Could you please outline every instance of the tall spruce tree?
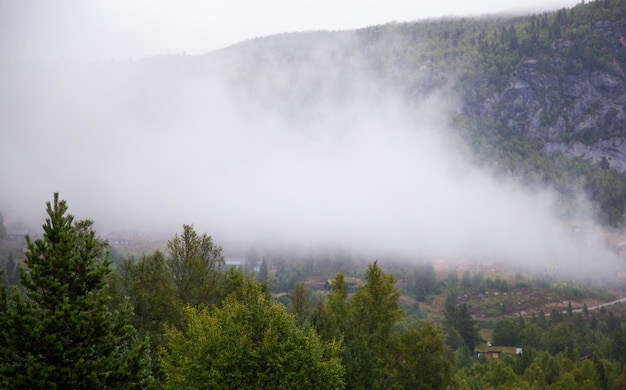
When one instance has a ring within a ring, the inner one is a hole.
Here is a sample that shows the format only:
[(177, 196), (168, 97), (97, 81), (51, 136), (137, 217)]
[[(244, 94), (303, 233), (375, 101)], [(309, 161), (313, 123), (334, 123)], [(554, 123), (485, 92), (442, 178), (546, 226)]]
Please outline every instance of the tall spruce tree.
[(131, 324), (133, 314), (131, 306), (126, 303), (113, 313), (105, 306), (108, 298), (104, 291), (110, 268), (106, 242), (97, 239), (90, 220), (74, 222), (74, 216), (67, 214), (67, 204), (55, 193), (53, 203), (47, 202), (47, 215), (42, 238), (34, 241), (27, 237), (26, 270), (20, 270), (20, 280), (24, 293), (14, 289), (11, 297), (7, 297), (6, 290), (0, 291), (0, 388), (20, 389), (25, 388), (121, 388), (128, 389), (149, 387), (153, 382), (148, 340), (139, 337)]

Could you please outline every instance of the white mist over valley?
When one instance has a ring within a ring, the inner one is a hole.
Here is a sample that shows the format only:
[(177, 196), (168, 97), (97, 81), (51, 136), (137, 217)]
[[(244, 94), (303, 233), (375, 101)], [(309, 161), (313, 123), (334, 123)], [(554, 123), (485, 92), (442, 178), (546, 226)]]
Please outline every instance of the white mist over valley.
[[(337, 58), (338, 48), (312, 42), (307, 68), (265, 58), (258, 64), (235, 47), (201, 56), (157, 56), (139, 60), (60, 64), (37, 61), (3, 61), (0, 76), (0, 180), (3, 184), (0, 206), (7, 222), (37, 227), (43, 222), (45, 204), (57, 190), (77, 217), (94, 219), (101, 233), (129, 228), (156, 234), (174, 234), (185, 222), (213, 236), (217, 242), (261, 243), (266, 246), (335, 247), (377, 258), (473, 260), (600, 269), (615, 265), (615, 257), (595, 219), (595, 211), (583, 192), (566, 202), (549, 187), (528, 186), (505, 174), (496, 174), (475, 164), (468, 148), (451, 127), (459, 109), (453, 76), (445, 88), (437, 88), (412, 99), (372, 76), (367, 63), (357, 56), (346, 63)], [(414, 82), (427, 84), (429, 75), (416, 68)], [(240, 46), (263, 44), (262, 38)], [(342, 35), (349, 42), (352, 33)]]

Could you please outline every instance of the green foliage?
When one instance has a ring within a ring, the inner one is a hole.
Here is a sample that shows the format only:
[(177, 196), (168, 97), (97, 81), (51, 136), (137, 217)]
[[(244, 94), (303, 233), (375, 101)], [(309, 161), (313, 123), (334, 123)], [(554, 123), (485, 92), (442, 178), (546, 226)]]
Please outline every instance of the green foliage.
[(527, 348), (543, 349), (544, 347), (543, 342), (542, 344), (543, 331), (541, 327), (535, 323), (526, 323), (522, 330), (520, 331), (521, 335), (521, 340), (520, 345)]
[(501, 292), (506, 292), (510, 291), (510, 285), (508, 281), (500, 278), (499, 276), (496, 276), (495, 279), (488, 278), (483, 280), (481, 283), (481, 290), (495, 290)]
[[(144, 256), (136, 263), (129, 259), (125, 260), (118, 266), (116, 276), (110, 280), (110, 288), (119, 296), (117, 305), (126, 297), (134, 308), (135, 315), (132, 321), (140, 332), (149, 335), (153, 351), (157, 350), (165, 344), (165, 326), (181, 328), (183, 324), (183, 305), (194, 303), (196, 307), (208, 304), (219, 306), (228, 295), (239, 296), (249, 281), (240, 269), (230, 268), (223, 272), (220, 267), (222, 263), (221, 248), (213, 246), (212, 239), (205, 234), (200, 237), (191, 226), (185, 225), (183, 234), (169, 241), (169, 249), (171, 256), (167, 258), (158, 250), (151, 254)], [(161, 378), (163, 374), (155, 367), (154, 376)], [(265, 292), (268, 286), (262, 285)]]
[(521, 380), (515, 373), (513, 369), (505, 364), (501, 361), (496, 361), (489, 365), (489, 368), (484, 378), (483, 383), (487, 384), (490, 388), (515, 388), (520, 385)]
[(344, 358), (347, 374), (346, 378), (350, 388), (387, 388), (393, 381), (390, 356), (393, 352), (390, 342), (392, 327), (403, 317), (403, 312), (398, 303), (399, 292), (395, 286), (395, 277), (390, 274), (385, 274), (376, 261), (369, 265), (365, 274), (366, 285), (358, 288), (350, 302), (350, 325), (344, 336), (346, 351)]
[(311, 389), (323, 388), (338, 389), (344, 386), (343, 378), (344, 372), (340, 359), (340, 342), (325, 343), (312, 331), (306, 331), (298, 326), (296, 319), (281, 305), (272, 301), (260, 285), (248, 281), (240, 292), (239, 297), (233, 296), (227, 299), (222, 308), (201, 308), (187, 307), (184, 312), (185, 324), (182, 332), (172, 327), (167, 328), (167, 345), (161, 352), (160, 364), (166, 378), (164, 389), (195, 388), (234, 388)]
[[(549, 319), (544, 316), (535, 316), (529, 319), (504, 318), (496, 322), (493, 333), (494, 345), (516, 341), (514, 345), (523, 347), (523, 353), (516, 357), (504, 356), (498, 363), (479, 359), (468, 360), (459, 358), (461, 352), (457, 352), (457, 381), (473, 386), (499, 388), (510, 386), (517, 388), (568, 388), (603, 389), (620, 388), (623, 378), (620, 373), (624, 360), (623, 353), (625, 346), (624, 328), (621, 323), (624, 314), (621, 309), (618, 314), (608, 310), (588, 314), (576, 313), (569, 315), (559, 315), (557, 320), (553, 320), (554, 312), (550, 315)], [(510, 371), (503, 368), (503, 365), (511, 368), (518, 378), (513, 378)]]
[(397, 375), (399, 388), (412, 389), (446, 389), (452, 383), (452, 364), (448, 355), (442, 330), (431, 323), (427, 323), (416, 329), (410, 329), (400, 336), (400, 357)]
[[(607, 88), (591, 85), (597, 92), (588, 93), (568, 90), (575, 78), (583, 84), (593, 84), (594, 75), (607, 76), (614, 80), (624, 80), (626, 63), (621, 24), (626, 7), (625, 0), (612, 0), (598, 5), (594, 2), (552, 12), (515, 17), (451, 18), (371, 26), (349, 34), (323, 32), (278, 36), (264, 41), (263, 47), (250, 43), (238, 46), (242, 55), (248, 54), (253, 60), (243, 66), (255, 67), (256, 72), (236, 68), (233, 75), (253, 74), (260, 79), (244, 81), (252, 87), (262, 81), (276, 85), (278, 106), (306, 110), (312, 107), (310, 94), (298, 99), (295, 90), (311, 90), (321, 76), (307, 76), (310, 63), (316, 60), (314, 54), (324, 49), (344, 75), (341, 85), (358, 82), (349, 77), (357, 63), (382, 85), (398, 89), (413, 103), (437, 90), (450, 88), (451, 81), (461, 100), (460, 114), (455, 118), (455, 127), (465, 134), (478, 161), (500, 172), (513, 174), (523, 179), (557, 187), (566, 196), (571, 195), (577, 182), (584, 181), (594, 200), (600, 204), (607, 223), (621, 224), (626, 195), (624, 178), (611, 177), (606, 183), (597, 183), (598, 172), (581, 172), (565, 163), (562, 157), (548, 155), (544, 149), (546, 141), (594, 143), (599, 140), (621, 135), (623, 85)], [(272, 77), (286, 77), (273, 71), (277, 62), (288, 67), (296, 84), (275, 82)], [(281, 291), (291, 290), (299, 277), (280, 273)], [(521, 81), (529, 88), (513, 87)], [(590, 123), (585, 129), (579, 129), (581, 123)], [(337, 96), (345, 96), (342, 91), (337, 91)]]
[(133, 313), (130, 305), (124, 304), (115, 312), (109, 311), (106, 304), (108, 298), (104, 291), (110, 264), (106, 250), (107, 245), (96, 238), (91, 221), (76, 221), (67, 212), (66, 201), (60, 201), (56, 192), (53, 203), (47, 202), (47, 219), (43, 227), (44, 233), (41, 239), (34, 241), (27, 237), (26, 270), (21, 270), (20, 279), (24, 294), (14, 288), (12, 297), (8, 298), (3, 288), (0, 300), (0, 387), (5, 388), (144, 388), (150, 386), (152, 381), (148, 341), (138, 336), (131, 323)]
[(6, 283), (9, 285), (17, 285), (19, 281), (19, 269), (16, 263), (12, 252), (10, 252), (7, 261), (4, 271), (4, 275), (6, 279)]
[(492, 345), (505, 346), (521, 346), (520, 342), (522, 338), (522, 332), (523, 328), (520, 322), (515, 320), (511, 318), (504, 318), (496, 323), (493, 331), (492, 340)]
[(575, 344), (576, 340), (573, 331), (571, 323), (568, 321), (564, 322), (561, 322), (550, 328), (550, 329), (545, 338), (546, 344), (545, 349), (553, 354), (557, 354), (559, 352), (564, 352), (568, 353), (568, 357), (573, 358), (573, 352), (576, 346)]
[(459, 306), (448, 305), (445, 309), (445, 316), (444, 325), (448, 332), (455, 331), (460, 335), (464, 343), (468, 348), (473, 349), (476, 344), (481, 341), (477, 324), (470, 314), (466, 304), (463, 304)]
[(399, 306), (398, 299), (400, 295), (398, 290), (395, 286), (395, 277), (391, 274), (385, 274), (376, 261), (368, 267), (365, 274), (366, 282), (364, 286), (358, 288), (351, 301), (351, 308), (357, 324), (365, 330), (364, 334), (368, 335), (376, 339), (383, 339), (390, 334), (392, 327), (403, 317), (403, 311)]
[(174, 279), (170, 273), (163, 253), (157, 250), (153, 254), (144, 256), (139, 262), (134, 263), (130, 260), (125, 260), (118, 269), (121, 282), (122, 294), (127, 297), (134, 308), (134, 323), (137, 328), (149, 335), (153, 345), (161, 345), (164, 341), (165, 323), (180, 327), (182, 315), (182, 305), (174, 284)]
[(291, 301), (290, 309), (291, 313), (295, 314), (299, 325), (301, 326), (307, 323), (311, 310), (311, 292), (309, 288), (302, 282), (298, 282), (295, 287), (292, 294)]
[(324, 340), (343, 340), (343, 364), (346, 369), (346, 387), (350, 389), (371, 389), (416, 388), (433, 389), (446, 388), (452, 381), (452, 364), (441, 328), (431, 323), (425, 323), (397, 326), (404, 316), (398, 302), (399, 292), (395, 285), (395, 277), (382, 271), (377, 261), (369, 265), (365, 273), (365, 284), (359, 287), (351, 297), (348, 293), (348, 287), (343, 274), (339, 273), (336, 277), (326, 303), (319, 301), (312, 315), (312, 324)]
[(197, 234), (191, 225), (183, 225), (183, 231), (181, 235), (176, 234), (167, 244), (167, 250), (168, 254), (167, 263), (171, 273), (174, 277), (174, 282), (179, 298), (183, 303), (194, 305), (209, 302), (215, 287), (219, 269), (224, 263), (224, 259), (222, 255), (222, 248), (214, 245), (211, 237), (205, 234), (201, 236)]
[[(517, 101), (505, 102), (487, 114), (483, 102), (493, 100), (494, 94), (505, 95), (512, 78), (535, 78), (532, 90), (551, 103), (542, 109), (540, 132), (549, 132), (559, 119), (569, 121), (575, 100), (563, 93), (562, 88), (574, 77), (602, 72), (623, 79), (626, 59), (623, 53), (619, 29), (611, 24), (622, 19), (626, 1), (616, 0), (597, 6), (595, 2), (579, 5), (571, 9), (516, 18), (488, 19), (482, 21), (450, 20), (448, 29), (463, 28), (466, 36), (462, 39), (452, 38), (452, 34), (435, 35), (422, 33), (433, 41), (428, 50), (442, 51), (451, 39), (458, 43), (444, 61), (437, 64), (444, 69), (460, 69), (457, 86), (462, 96), (466, 113), (457, 117), (457, 128), (466, 132), (467, 139), (479, 161), (491, 168), (555, 187), (566, 197), (577, 191), (576, 185), (582, 181), (592, 200), (598, 203), (606, 223), (616, 225), (623, 223), (624, 206), (626, 202), (626, 175), (606, 167), (608, 160), (601, 160), (599, 165), (581, 161), (569, 161), (558, 155), (550, 156), (543, 150), (547, 135), (542, 138), (528, 136), (530, 119), (523, 117), (527, 110), (525, 106), (516, 107)], [(573, 124), (567, 123), (561, 142), (580, 141), (588, 145), (604, 138), (619, 134), (609, 134), (605, 131), (617, 115), (615, 109), (604, 112), (606, 105), (590, 102), (584, 116), (602, 118), (589, 131), (573, 132)], [(420, 27), (421, 31), (435, 31), (442, 27), (426, 23)], [(587, 104), (577, 98), (575, 104)], [(546, 80), (556, 80), (554, 86)], [(619, 126), (614, 126), (615, 132), (619, 132)]]
[(622, 389), (626, 388), (626, 366), (625, 364), (622, 368), (620, 373), (615, 382), (616, 386), (616, 388)]
[(415, 267), (413, 271), (407, 276), (408, 289), (419, 303), (427, 300), (428, 296), (437, 292), (437, 282), (434, 269), (432, 263), (424, 263)]
[(343, 273), (338, 273), (331, 287), (331, 291), (328, 296), (326, 305), (321, 301), (319, 301), (315, 311), (313, 325), (324, 340), (340, 340), (349, 332), (352, 321), (348, 299), (348, 286), (346, 282)]
[(512, 174), (531, 184), (550, 185), (561, 194), (563, 206), (562, 211), (566, 217), (569, 198), (576, 202), (576, 195), (580, 193), (581, 187), (588, 194), (589, 198), (600, 206), (601, 217), (606, 224), (617, 225), (623, 223), (624, 206), (626, 202), (626, 172), (619, 172), (613, 169), (607, 169), (579, 159), (567, 159), (558, 154), (550, 155), (545, 151), (543, 141), (537, 138), (530, 138), (514, 133), (504, 125), (490, 122), (486, 120), (479, 125), (481, 129), (470, 127), (469, 133), (465, 134), (466, 139), (473, 147), (479, 163), (504, 174)]

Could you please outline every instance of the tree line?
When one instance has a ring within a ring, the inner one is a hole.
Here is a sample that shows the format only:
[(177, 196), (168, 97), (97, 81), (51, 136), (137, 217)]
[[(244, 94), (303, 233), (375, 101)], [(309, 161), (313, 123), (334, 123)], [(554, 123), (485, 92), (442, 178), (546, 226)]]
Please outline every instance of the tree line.
[[(328, 294), (315, 297), (302, 281), (295, 284), (288, 307), (271, 297), (269, 285), (236, 268), (225, 268), (222, 250), (207, 234), (198, 234), (191, 225), (183, 225), (183, 231), (169, 240), (165, 251), (156, 251), (136, 261), (124, 260), (115, 268), (109, 256), (107, 243), (97, 238), (92, 220), (75, 221), (66, 204), (56, 193), (52, 202), (47, 203), (47, 216), (40, 239), (26, 239), (25, 267), (19, 269), (19, 284), (0, 288), (0, 388), (216, 388), (443, 389), (452, 388), (537, 389), (583, 388), (588, 389), (619, 389), (626, 384), (626, 330), (622, 323), (625, 311), (598, 310), (559, 311), (522, 318), (505, 317), (493, 323), (492, 344), (523, 348), (521, 356), (504, 356), (496, 361), (474, 356), (474, 347), (484, 342), (469, 305), (447, 298), (440, 322), (408, 316), (399, 304), (400, 294), (394, 274), (384, 272), (375, 260), (364, 272), (364, 283), (352, 293), (342, 272), (335, 276)], [(474, 282), (466, 272), (461, 280), (450, 275), (446, 286), (437, 280), (432, 266), (422, 265), (413, 271), (406, 289), (420, 301), (429, 301), (443, 289), (465, 288)]]
[(337, 275), (330, 294), (307, 316), (302, 312), (290, 313), (288, 308), (272, 299), (267, 285), (236, 269), (224, 269), (221, 248), (215, 245), (210, 236), (197, 234), (191, 225), (184, 225), (183, 232), (169, 241), (165, 253), (156, 251), (135, 262), (126, 260), (113, 270), (107, 243), (97, 238), (92, 220), (75, 221), (64, 201), (55, 193), (53, 201), (47, 203), (47, 217), (41, 238), (32, 241), (28, 236), (23, 269), (19, 269), (19, 285), (0, 289), (0, 388), (288, 388), (411, 388), (427, 384), (428, 388), (446, 388), (452, 379), (451, 364), (441, 328), (429, 322), (400, 331), (395, 328), (404, 315), (398, 304), (399, 293), (393, 275), (385, 274), (375, 261), (367, 269), (363, 286), (350, 296), (342, 274)]

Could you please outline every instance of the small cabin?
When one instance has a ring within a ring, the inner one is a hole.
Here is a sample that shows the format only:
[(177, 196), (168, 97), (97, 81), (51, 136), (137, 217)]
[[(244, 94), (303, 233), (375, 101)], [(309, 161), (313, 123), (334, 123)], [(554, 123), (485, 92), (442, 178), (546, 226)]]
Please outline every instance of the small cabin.
[(486, 356), (490, 360), (495, 360), (499, 359), (504, 355), (516, 356), (522, 354), (522, 348), (505, 346), (478, 345), (474, 348), (474, 352), (476, 356)]

